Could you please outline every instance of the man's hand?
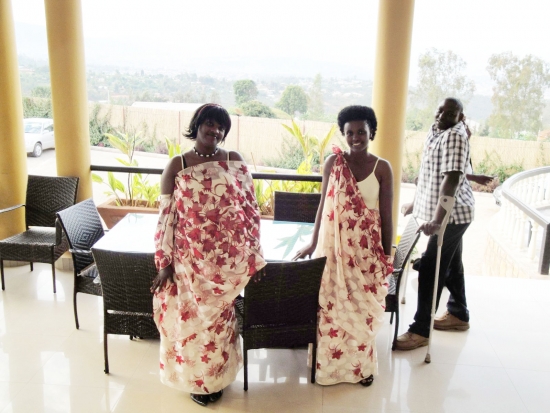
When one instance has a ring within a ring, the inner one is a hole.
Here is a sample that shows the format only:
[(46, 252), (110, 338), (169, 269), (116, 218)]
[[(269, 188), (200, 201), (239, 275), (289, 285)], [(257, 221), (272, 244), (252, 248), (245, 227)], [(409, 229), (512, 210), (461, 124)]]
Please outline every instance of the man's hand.
[(493, 181), (496, 177), (494, 176), (483, 175), (473, 174), (467, 174), (467, 179), (478, 184), (483, 185), (487, 185)]
[(401, 213), (405, 216), (406, 216), (412, 213), (414, 204), (415, 203), (411, 202), (409, 203), (403, 204), (401, 208)]
[(433, 235), (437, 233), (441, 227), (441, 224), (438, 223), (434, 221), (429, 221), (420, 225), (417, 231), (417, 233), (422, 231), (425, 235), (429, 236)]

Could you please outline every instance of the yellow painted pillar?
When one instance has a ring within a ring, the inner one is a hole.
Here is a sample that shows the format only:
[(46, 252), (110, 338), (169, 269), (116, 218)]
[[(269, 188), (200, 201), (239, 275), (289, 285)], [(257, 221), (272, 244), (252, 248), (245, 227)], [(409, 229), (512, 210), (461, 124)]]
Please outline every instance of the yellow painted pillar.
[[(0, 209), (19, 204), (25, 204), (27, 176), (26, 156), (24, 140), (22, 99), (17, 57), (11, 0), (0, 0)], [(24, 208), (0, 215), (0, 239), (25, 231)]]
[(399, 211), (400, 200), (399, 200), (404, 142), (405, 120), (407, 101), (409, 68), (414, 9), (415, 0), (380, 0), (379, 5), (377, 45), (373, 91), (373, 105), (378, 121), (378, 128), (376, 137), (371, 146), (372, 152), (386, 159), (391, 163), (394, 175), (394, 203), (393, 208), (394, 230), (394, 239)]
[(76, 176), (80, 178), (77, 200), (79, 201), (92, 197), (92, 185), (90, 167), (89, 117), (86, 84), (86, 75), (84, 53), (84, 44), (82, 24), (82, 12), (80, 0), (45, 0), (45, 5), (48, 41), (49, 57), (56, 151), (57, 172), (59, 176)]

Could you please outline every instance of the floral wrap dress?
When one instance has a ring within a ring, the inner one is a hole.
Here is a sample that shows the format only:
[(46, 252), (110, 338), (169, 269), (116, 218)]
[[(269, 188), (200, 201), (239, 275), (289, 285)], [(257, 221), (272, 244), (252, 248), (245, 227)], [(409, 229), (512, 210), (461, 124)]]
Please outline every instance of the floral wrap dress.
[(154, 298), (154, 318), (160, 333), (160, 378), (164, 384), (190, 393), (203, 394), (218, 392), (234, 381), (243, 363), (233, 301), (255, 273), (265, 266), (260, 241), (260, 217), (255, 197), (253, 182), (245, 164), (239, 161), (205, 162), (185, 169), (177, 173), (173, 195), (162, 201), (158, 225), (155, 236), (156, 253), (155, 260), (158, 270), (172, 265), (174, 269), (174, 283), (168, 282), (164, 288), (156, 292)]
[(381, 219), (378, 209), (368, 209), (362, 197), (355, 179), (340, 149), (335, 147), (336, 158), (330, 174), (322, 216), (318, 243), (314, 256), (327, 256), (327, 262), (322, 279), (319, 300), (320, 306), (319, 317), (316, 382), (322, 385), (330, 385), (342, 382), (356, 383), (372, 374), (377, 374), (377, 361), (375, 337), (383, 321), (388, 284), (386, 278), (393, 270), (390, 260), (385, 256), (381, 241)]

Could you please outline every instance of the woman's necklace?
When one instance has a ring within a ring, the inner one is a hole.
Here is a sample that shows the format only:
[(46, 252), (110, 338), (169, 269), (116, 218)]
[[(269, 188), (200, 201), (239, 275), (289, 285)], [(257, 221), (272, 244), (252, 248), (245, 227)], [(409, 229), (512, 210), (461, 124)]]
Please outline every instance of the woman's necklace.
[(194, 153), (200, 157), (204, 157), (208, 158), (213, 156), (216, 155), (219, 149), (217, 146), (215, 150), (212, 154), (202, 154), (197, 151), (195, 147), (193, 147), (193, 149)]

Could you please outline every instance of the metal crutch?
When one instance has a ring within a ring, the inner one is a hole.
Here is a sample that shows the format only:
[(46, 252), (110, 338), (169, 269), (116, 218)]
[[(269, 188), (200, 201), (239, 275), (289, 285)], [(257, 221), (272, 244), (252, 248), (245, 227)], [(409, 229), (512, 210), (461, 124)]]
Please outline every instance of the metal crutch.
[(455, 203), (455, 198), (450, 196), (441, 196), (439, 199), (439, 203), (445, 211), (445, 215), (439, 230), (436, 233), (437, 237), (437, 252), (434, 285), (432, 303), (430, 326), (427, 351), (425, 359), (425, 363), (431, 363), (431, 358), (430, 351), (436, 307), (437, 296), (439, 276), (441, 253), (443, 242), (443, 238), (450, 214)]

